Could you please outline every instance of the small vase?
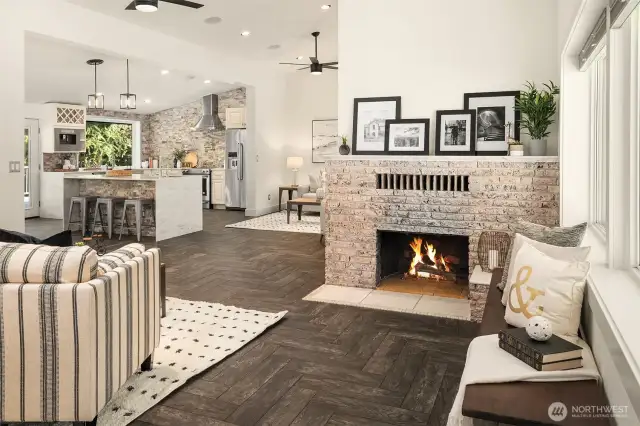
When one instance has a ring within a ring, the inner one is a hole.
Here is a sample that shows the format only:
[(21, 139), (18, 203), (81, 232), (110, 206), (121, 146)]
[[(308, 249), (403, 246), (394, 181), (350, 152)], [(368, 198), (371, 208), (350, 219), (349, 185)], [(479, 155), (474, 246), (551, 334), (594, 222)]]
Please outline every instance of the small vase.
[(340, 155), (349, 155), (350, 153), (350, 147), (345, 143), (344, 143), (340, 146), (339, 151)]
[(547, 139), (532, 139), (525, 143), (525, 150), (528, 156), (546, 156), (547, 148)]
[(511, 145), (510, 144), (509, 149), (510, 156), (523, 156), (524, 154), (524, 146), (522, 145)]

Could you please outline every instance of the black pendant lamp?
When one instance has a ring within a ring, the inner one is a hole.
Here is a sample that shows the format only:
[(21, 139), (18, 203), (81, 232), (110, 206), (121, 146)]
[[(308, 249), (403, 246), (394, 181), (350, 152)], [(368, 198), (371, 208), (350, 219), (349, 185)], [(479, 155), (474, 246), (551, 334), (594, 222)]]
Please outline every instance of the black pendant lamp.
[(128, 110), (136, 109), (136, 95), (129, 92), (129, 61), (127, 58), (126, 62), (127, 66), (127, 92), (120, 95), (120, 108)]
[(88, 108), (95, 110), (104, 110), (104, 94), (97, 92), (97, 66), (102, 64), (105, 62), (100, 59), (92, 59), (87, 61), (87, 64), (94, 67), (94, 93), (89, 95), (88, 96)]

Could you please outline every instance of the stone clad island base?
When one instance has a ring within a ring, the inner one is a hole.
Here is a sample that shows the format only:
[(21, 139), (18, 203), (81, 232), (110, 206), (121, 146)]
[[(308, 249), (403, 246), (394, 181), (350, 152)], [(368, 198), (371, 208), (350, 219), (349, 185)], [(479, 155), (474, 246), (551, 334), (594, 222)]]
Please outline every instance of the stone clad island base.
[[(102, 175), (80, 174), (66, 174), (64, 185), (64, 229), (67, 229), (71, 197), (79, 196), (90, 196), (108, 198), (155, 200), (155, 222), (150, 205), (144, 206), (142, 214), (143, 221), (142, 236), (155, 237), (156, 242), (203, 230), (202, 189), (202, 178), (198, 176), (160, 177), (149, 177), (138, 175), (123, 177), (107, 177)], [(113, 221), (114, 237), (118, 235), (123, 217), (123, 202), (115, 204)], [(133, 226), (135, 219), (131, 208), (127, 216), (130, 225)], [(79, 212), (77, 206), (71, 221), (79, 221)], [(91, 204), (88, 222), (93, 220), (94, 208)], [(80, 230), (79, 224), (72, 224), (71, 230)]]

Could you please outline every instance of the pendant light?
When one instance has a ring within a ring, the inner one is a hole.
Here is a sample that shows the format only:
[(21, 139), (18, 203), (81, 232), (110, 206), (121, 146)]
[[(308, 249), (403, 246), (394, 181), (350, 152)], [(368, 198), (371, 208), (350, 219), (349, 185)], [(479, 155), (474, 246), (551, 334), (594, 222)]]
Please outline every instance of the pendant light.
[(104, 94), (97, 92), (97, 66), (102, 64), (105, 62), (100, 59), (92, 59), (87, 61), (87, 64), (94, 67), (94, 93), (89, 95), (88, 96), (88, 109), (100, 110), (104, 110)]
[(128, 110), (136, 109), (136, 95), (129, 92), (129, 61), (127, 58), (126, 62), (127, 66), (127, 93), (120, 94), (120, 108)]

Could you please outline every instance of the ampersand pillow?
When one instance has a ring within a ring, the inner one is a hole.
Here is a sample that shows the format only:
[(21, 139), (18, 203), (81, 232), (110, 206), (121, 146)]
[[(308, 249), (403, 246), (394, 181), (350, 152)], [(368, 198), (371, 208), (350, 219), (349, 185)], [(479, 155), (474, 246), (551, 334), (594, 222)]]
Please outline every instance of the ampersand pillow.
[(569, 261), (556, 259), (543, 253), (527, 242), (523, 242), (522, 246), (516, 255), (513, 264), (513, 274), (509, 277), (508, 286), (510, 287), (505, 314), (505, 320), (508, 324), (518, 327), (525, 327), (531, 317), (538, 315), (548, 319), (551, 323), (553, 333), (565, 336), (577, 336), (583, 299), (586, 278), (590, 268), (589, 262), (583, 261)]

